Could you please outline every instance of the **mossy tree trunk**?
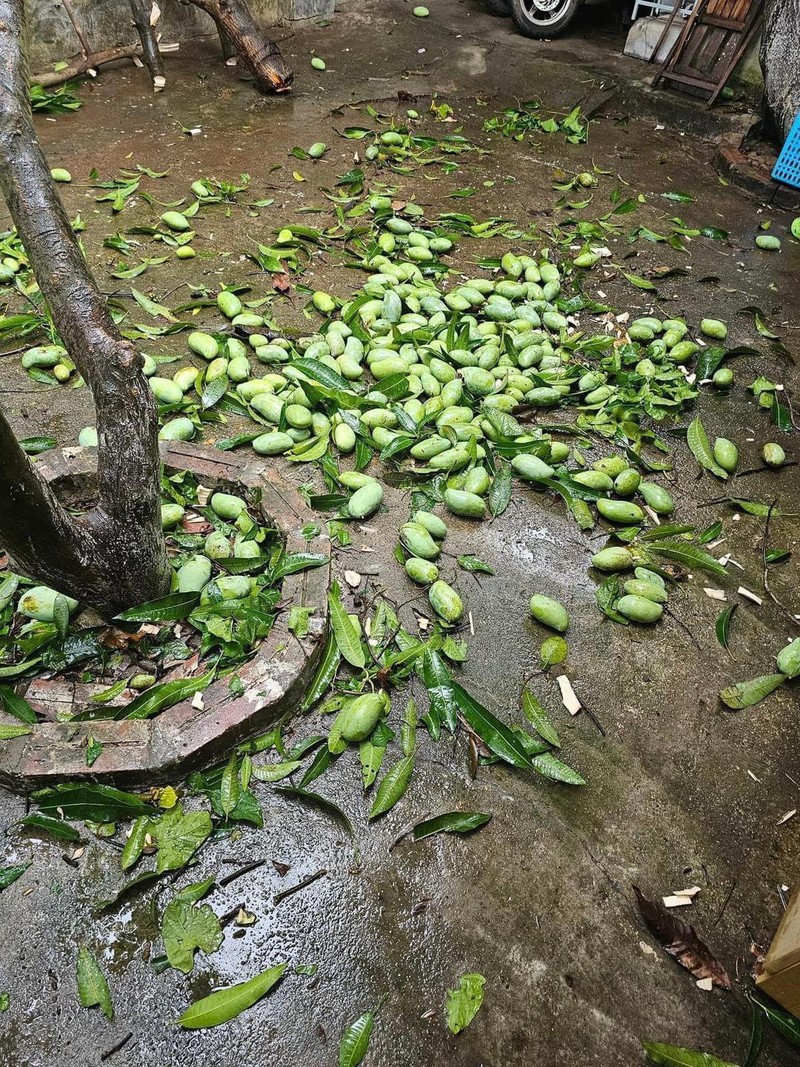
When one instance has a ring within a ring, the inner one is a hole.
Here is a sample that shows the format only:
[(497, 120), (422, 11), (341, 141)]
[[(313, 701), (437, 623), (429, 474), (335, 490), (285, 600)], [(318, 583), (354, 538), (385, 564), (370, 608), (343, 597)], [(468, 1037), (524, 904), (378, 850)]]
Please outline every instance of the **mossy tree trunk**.
[(765, 103), (770, 123), (780, 142), (784, 142), (794, 120), (800, 111), (800, 0), (766, 0), (760, 57), (765, 86)]
[(96, 407), (98, 436), (98, 496), (96, 505), (82, 516), (69, 513), (58, 501), (17, 442), (7, 420), (0, 409), (0, 545), (25, 573), (109, 614), (168, 592), (170, 571), (160, 521), (160, 472), (157, 407), (142, 371), (142, 358), (133, 345), (120, 336), (83, 256), (53, 182), (34, 129), (30, 105), (24, 0), (0, 0), (0, 187), (57, 330), (70, 355), (91, 390)]

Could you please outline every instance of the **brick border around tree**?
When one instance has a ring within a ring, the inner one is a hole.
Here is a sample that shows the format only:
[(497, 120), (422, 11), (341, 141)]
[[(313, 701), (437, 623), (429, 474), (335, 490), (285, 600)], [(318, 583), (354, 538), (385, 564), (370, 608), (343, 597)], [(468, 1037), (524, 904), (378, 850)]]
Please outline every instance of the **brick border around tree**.
[[(0, 785), (22, 794), (69, 778), (135, 789), (178, 779), (190, 771), (222, 757), (236, 744), (266, 728), (284, 714), (298, 706), (311, 681), (324, 646), (328, 619), (327, 596), (330, 574), (330, 542), (320, 535), (306, 542), (301, 530), (317, 518), (297, 491), (277, 472), (276, 465), (178, 441), (162, 444), (162, 458), (168, 471), (187, 470), (211, 487), (246, 495), (261, 490), (261, 512), (285, 536), (287, 552), (317, 552), (327, 556), (325, 565), (285, 577), (281, 591), (288, 608), (278, 615), (272, 630), (254, 657), (237, 671), (245, 690), (241, 697), (230, 694), (227, 678), (215, 682), (202, 693), (203, 708), (195, 708), (190, 699), (163, 711), (151, 720), (100, 720), (93, 722), (42, 722), (31, 733), (0, 744)], [(69, 448), (42, 455), (36, 467), (66, 498), (78, 494), (84, 499), (97, 470), (95, 449)], [(313, 608), (307, 637), (300, 639), (287, 629), (289, 605)], [(91, 768), (86, 766), (86, 745), (90, 735), (103, 749)]]

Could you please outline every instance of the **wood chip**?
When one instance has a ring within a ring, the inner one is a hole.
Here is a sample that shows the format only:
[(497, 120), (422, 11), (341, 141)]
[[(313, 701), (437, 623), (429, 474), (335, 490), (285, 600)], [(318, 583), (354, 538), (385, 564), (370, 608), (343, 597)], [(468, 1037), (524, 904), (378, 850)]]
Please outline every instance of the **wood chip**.
[(748, 769), (747, 773), (754, 781), (760, 784), (761, 780), (755, 775), (755, 773)]
[(741, 585), (736, 592), (758, 605), (762, 605), (762, 599)]
[(362, 578), (361, 574), (352, 570), (346, 570), (344, 573), (345, 580), (348, 585), (356, 589), (361, 584)]
[(471, 610), (468, 614), (469, 623), (471, 636), (475, 636), (475, 631), (473, 617)]
[(687, 889), (673, 891), (675, 895), (686, 897), (693, 898), (702, 891), (701, 887), (695, 885)]
[(709, 978), (705, 978), (697, 981), (696, 983), (696, 987), (704, 991), (709, 991), (709, 992), (713, 990), (713, 979)]
[(162, 92), (166, 85), (166, 78), (160, 75), (156, 75), (153, 79), (153, 86), (154, 92)]
[(565, 707), (572, 716), (576, 715), (583, 709), (580, 701), (575, 693), (570, 681), (566, 675), (560, 675), (557, 679), (560, 688), (562, 701)]
[(201, 711), (205, 709), (205, 704), (204, 704), (202, 691), (199, 690), (195, 692), (191, 702), (192, 707), (197, 710)]
[(707, 596), (712, 599), (723, 602), (727, 600), (726, 593), (722, 590), (711, 587), (704, 587), (704, 591)]
[(669, 908), (684, 907), (692, 904), (692, 897), (680, 894), (675, 894), (662, 897), (662, 900), (664, 907)]
[(777, 825), (780, 826), (787, 822), (794, 817), (797, 813), (797, 809), (791, 809), (784, 814), (778, 821)]

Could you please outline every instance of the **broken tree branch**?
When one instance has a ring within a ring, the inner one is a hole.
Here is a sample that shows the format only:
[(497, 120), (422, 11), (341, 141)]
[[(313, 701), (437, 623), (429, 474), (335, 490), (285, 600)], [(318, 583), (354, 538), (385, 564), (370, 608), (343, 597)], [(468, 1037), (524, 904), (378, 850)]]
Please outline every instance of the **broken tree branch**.
[(110, 613), (168, 592), (170, 571), (160, 521), (158, 423), (156, 403), (142, 371), (142, 358), (133, 345), (120, 337), (105, 301), (92, 277), (53, 182), (33, 126), (25, 45), (24, 0), (0, 0), (0, 187), (59, 335), (94, 396), (98, 429), (98, 503), (90, 512), (76, 518), (66, 513), (18, 445), (6, 419), (0, 420), (0, 542), (23, 569), (65, 592)]
[(254, 77), (256, 86), (263, 93), (288, 91), (294, 74), (283, 59), (277, 44), (267, 39), (260, 33), (244, 0), (185, 0), (212, 16), (221, 38), (225, 35)]
[(152, 78), (154, 91), (161, 91), (166, 83), (163, 64), (155, 32), (155, 26), (160, 16), (160, 9), (150, 0), (129, 0), (133, 21), (141, 42), (143, 58)]
[(141, 44), (126, 46), (122, 46), (74, 57), (68, 62), (66, 66), (58, 71), (47, 71), (32, 75), (30, 79), (31, 83), (40, 85), (46, 88), (61, 84), (96, 70), (96, 68), (119, 60), (142, 55)]

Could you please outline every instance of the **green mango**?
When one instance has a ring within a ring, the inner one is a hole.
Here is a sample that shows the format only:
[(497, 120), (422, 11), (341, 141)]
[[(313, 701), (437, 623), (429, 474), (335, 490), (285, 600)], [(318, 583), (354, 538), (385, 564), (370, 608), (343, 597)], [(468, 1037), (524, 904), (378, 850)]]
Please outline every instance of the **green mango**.
[(211, 560), (203, 555), (195, 555), (177, 570), (177, 590), (182, 593), (195, 592), (200, 592), (209, 581), (211, 577), (212, 567)]
[(411, 554), (427, 560), (434, 560), (440, 555), (440, 549), (426, 528), (417, 523), (409, 522), (402, 525), (400, 529), (400, 538), (403, 545), (408, 549)]
[(221, 518), (228, 521), (232, 521), (238, 518), (247, 508), (245, 501), (240, 497), (234, 495), (221, 492), (216, 492), (211, 496), (210, 504), (213, 511)]
[(416, 523), (422, 526), (434, 537), (440, 540), (445, 538), (448, 531), (447, 526), (443, 520), (438, 516), (428, 511), (422, 510), (417, 510), (412, 516), (412, 522)]
[(244, 310), (241, 301), (238, 296), (232, 292), (224, 290), (217, 295), (217, 305), (222, 312), (227, 318), (232, 320)]
[(511, 465), (515, 473), (524, 480), (531, 482), (540, 482), (552, 478), (556, 472), (551, 466), (535, 456), (525, 453), (521, 453), (513, 457)]
[(405, 563), (405, 569), (409, 577), (415, 582), (422, 585), (429, 585), (437, 580), (439, 573), (438, 567), (430, 561), (411, 556)]
[(192, 439), (196, 432), (196, 428), (193, 422), (187, 417), (181, 417), (170, 420), (161, 427), (158, 435), (160, 440), (171, 440), (188, 441)]
[(455, 489), (445, 489), (443, 496), (445, 505), (455, 514), (462, 517), (478, 519), (483, 519), (486, 515), (486, 505), (483, 499), (476, 494), (467, 491)]
[(173, 503), (161, 504), (161, 521), (162, 529), (171, 529), (178, 525), (182, 520), (185, 514), (185, 510), (181, 505)]
[(665, 604), (668, 598), (667, 593), (663, 586), (659, 585), (654, 582), (637, 579), (633, 579), (625, 582), (623, 587), (625, 594), (647, 599), (659, 604)]
[(65, 601), (70, 615), (78, 608), (78, 601), (46, 586), (35, 586), (26, 590), (22, 595), (17, 604), (18, 613), (28, 618), (47, 623), (53, 623), (55, 616), (55, 610), (56, 598), (60, 597)]
[(445, 623), (454, 624), (460, 620), (464, 612), (463, 602), (457, 592), (445, 582), (440, 579), (432, 584), (428, 591), (428, 597), (430, 604), (434, 611)]
[(350, 516), (357, 519), (364, 519), (375, 513), (380, 507), (383, 501), (384, 494), (382, 485), (376, 481), (364, 485), (354, 493), (347, 503), (347, 511)]
[(632, 568), (634, 564), (633, 556), (628, 549), (620, 547), (607, 547), (592, 556), (591, 563), (597, 569), (609, 572), (623, 571)]
[(641, 523), (644, 519), (644, 512), (639, 506), (629, 501), (601, 498), (596, 501), (597, 509), (601, 516), (609, 521), (620, 524), (629, 525)]
[(642, 596), (626, 594), (617, 601), (614, 609), (631, 621), (642, 624), (652, 624), (659, 620), (663, 613), (662, 605)]
[(789, 644), (780, 650), (776, 658), (776, 664), (779, 672), (784, 674), (792, 680), (800, 675), (800, 638), (796, 638)]
[(670, 515), (674, 510), (675, 505), (670, 493), (664, 487), (652, 482), (642, 481), (638, 487), (638, 491), (649, 507), (658, 515)]
[(531, 614), (537, 621), (546, 626), (561, 633), (565, 632), (569, 625), (569, 616), (567, 611), (561, 603), (554, 599), (540, 594), (536, 594), (531, 597), (529, 606)]

